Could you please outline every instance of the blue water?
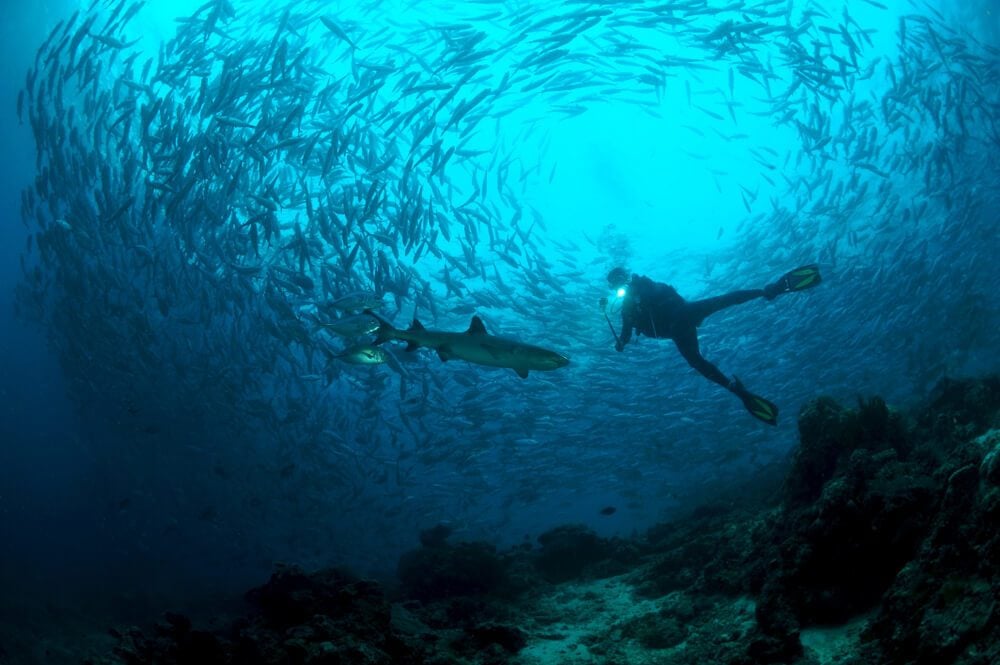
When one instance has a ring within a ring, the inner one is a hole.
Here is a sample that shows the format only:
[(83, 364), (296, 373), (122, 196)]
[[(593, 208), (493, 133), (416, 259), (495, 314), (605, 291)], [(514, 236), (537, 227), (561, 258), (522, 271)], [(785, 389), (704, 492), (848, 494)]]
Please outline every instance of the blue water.
[[(21, 195), (38, 174), (30, 123), (19, 124), (12, 107), (38, 48), (75, 3), (12, 9), (3, 29), (3, 141), (0, 270), (0, 585), (127, 604), (239, 589), (263, 579), (275, 561), (348, 565), (367, 575), (391, 576), (400, 553), (417, 545), (418, 530), (447, 521), (460, 539), (485, 539), (505, 548), (568, 521), (587, 524), (603, 535), (627, 535), (780, 470), (796, 441), (795, 415), (805, 402), (825, 393), (847, 403), (876, 393), (900, 409), (913, 405), (943, 376), (983, 375), (1000, 369), (998, 112), (1000, 108), (1000, 19), (987, 3), (851, 3), (848, 23), (841, 3), (818, 3), (805, 53), (791, 53), (772, 37), (737, 44), (705, 37), (724, 26), (752, 22), (746, 11), (637, 13), (643, 4), (543, 4), (297, 4), (282, 39), (314, 69), (301, 74), (302, 117), (282, 129), (281, 139), (319, 135), (322, 151), (334, 130), (349, 135), (336, 184), (290, 152), (261, 177), (235, 138), (227, 157), (194, 179), (193, 194), (154, 213), (142, 206), (170, 160), (136, 176), (114, 145), (42, 139), (46, 154), (75, 166), (62, 180), (51, 174), (42, 212), (22, 218)], [(400, 367), (347, 365), (320, 352), (348, 345), (325, 331), (283, 321), (276, 296), (307, 323), (321, 300), (321, 262), (340, 265), (359, 239), (371, 241), (333, 291), (384, 291), (384, 315), (402, 326), (416, 313), (427, 328), (463, 332), (475, 311), (492, 332), (558, 350), (572, 358), (569, 367), (527, 377), (394, 347)], [(619, 355), (599, 308), (608, 269), (621, 263), (696, 298), (761, 286), (797, 265), (814, 262), (824, 271), (821, 287), (716, 313), (699, 331), (704, 356), (781, 407), (777, 429), (757, 423), (732, 396), (689, 369), (668, 340), (642, 339)], [(139, 53), (133, 79), (149, 56), (199, 70), (151, 87), (152, 95), (181, 109), (152, 121), (153, 131), (183, 146), (200, 134), (231, 131), (182, 106), (197, 97), (201, 74), (218, 83), (222, 59), (198, 67), (184, 59), (205, 46), (245, 58), (244, 71), (272, 67), (254, 60), (270, 43), (284, 8), (268, 3), (234, 3), (235, 17), (206, 39), (176, 19), (200, 7), (151, 0), (122, 33)], [(232, 260), (305, 270), (289, 249), (307, 216), (304, 200), (281, 194), (279, 238), (255, 252), (246, 237), (253, 197), (293, 190), (302, 177), (318, 205), (325, 191), (336, 208), (348, 190), (361, 202), (373, 179), (387, 185), (380, 210), (337, 250), (313, 233), (312, 294), (292, 293), (260, 276), (233, 276)], [(413, 241), (434, 245), (417, 256), (397, 218), (411, 191), (399, 186), (420, 120), (389, 124), (428, 99), (433, 109), (470, 67), (455, 55), (496, 49), (441, 112), (437, 125), (412, 153), (417, 161), (439, 137), (455, 156), (431, 174), (441, 152), (412, 168), (423, 202), (433, 199), (437, 217)], [(552, 61), (537, 63), (556, 22), (546, 22), (512, 43), (510, 29), (588, 8), (605, 10)], [(61, 112), (41, 95), (34, 112), (67, 130), (84, 117), (120, 117), (106, 101), (90, 109), (72, 84)], [(46, 233), (51, 245), (103, 224), (129, 196), (136, 199), (101, 243), (69, 241), (40, 263), (37, 242)], [(756, 5), (773, 26), (805, 24), (802, 2)], [(14, 314), (22, 260), (50, 284)], [(830, 86), (802, 83), (812, 39), (821, 45)], [(113, 174), (115, 206), (82, 173), (89, 158)], [(260, 120), (267, 87), (220, 115)], [(95, 89), (122, 98), (120, 57), (104, 67)], [(448, 128), (442, 121), (484, 89), (493, 91)], [(374, 178), (360, 165), (369, 151), (393, 163)], [(390, 70), (378, 91), (363, 95), (366, 71)], [(493, 226), (497, 240), (462, 207), (470, 199)], [(403, 97), (400, 90), (429, 80), (444, 88)], [(136, 155), (143, 151), (137, 115), (127, 139)], [(356, 49), (323, 25), (321, 16), (334, 17)], [(159, 49), (179, 31), (187, 48)], [(213, 221), (197, 201), (207, 201), (226, 221)], [(189, 178), (202, 166), (190, 162), (178, 171)], [(654, 14), (684, 21), (653, 26)], [(857, 67), (848, 77), (833, 57)], [(295, 104), (265, 117), (287, 118)], [(243, 159), (240, 175), (222, 171)], [(909, 33), (901, 50), (900, 15)]]

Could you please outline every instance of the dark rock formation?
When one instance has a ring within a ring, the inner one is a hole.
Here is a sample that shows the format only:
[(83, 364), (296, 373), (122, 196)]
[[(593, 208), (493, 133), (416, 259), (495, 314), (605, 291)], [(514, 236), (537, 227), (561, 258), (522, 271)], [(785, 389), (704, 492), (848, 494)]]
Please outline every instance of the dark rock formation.
[(988, 599), (998, 582), (1000, 540), (995, 534), (997, 504), (980, 479), (981, 469), (992, 469), (988, 442), (974, 443), (969, 439), (997, 420), (1000, 392), (993, 379), (980, 382), (944, 381), (930, 407), (918, 415), (916, 427), (909, 428), (878, 399), (861, 402), (858, 410), (842, 409), (826, 398), (804, 407), (800, 421), (801, 442), (786, 484), (784, 505), (773, 513), (751, 559), (751, 590), (759, 594), (757, 613), (759, 636), (748, 652), (755, 662), (783, 662), (793, 655), (801, 626), (839, 623), (875, 607), (880, 609), (867, 634), (872, 662), (951, 662), (972, 642), (1000, 644), (990, 629), (1000, 615)]
[(927, 517), (930, 533), (918, 555), (903, 568), (882, 600), (878, 612), (865, 634), (871, 656), (887, 662), (944, 663), (994, 663), (1000, 656), (1000, 530), (1000, 489), (989, 471), (1000, 449), (1000, 430), (992, 431), (974, 440), (974, 445), (982, 454), (980, 464), (967, 464), (951, 471), (943, 484), (938, 510)]
[(443, 546), (451, 535), (453, 531), (451, 527), (445, 524), (440, 524), (420, 532), (419, 537), (422, 546), (430, 548)]
[(384, 665), (425, 662), (423, 648), (417, 640), (408, 641), (392, 627), (390, 607), (377, 584), (335, 569), (308, 574), (295, 567), (281, 566), (265, 585), (247, 593), (247, 598), (258, 611), (217, 632), (195, 631), (186, 617), (171, 613), (148, 635), (134, 628), (119, 633), (121, 643), (115, 652), (120, 661), (132, 665), (188, 665), (197, 663), (267, 665), (355, 663), (361, 665)]
[(524, 634), (520, 629), (508, 625), (493, 623), (484, 623), (464, 629), (468, 639), (467, 643), (475, 653), (495, 645), (510, 653), (516, 653), (523, 649), (527, 641)]
[(617, 539), (604, 539), (599, 537), (590, 529), (583, 525), (564, 525), (550, 530), (537, 537), (541, 547), (534, 560), (536, 567), (549, 582), (558, 583), (587, 576), (600, 578), (620, 574), (639, 559), (636, 546)]
[(506, 574), (504, 565), (493, 546), (483, 543), (466, 543), (450, 544), (434, 541), (432, 545), (406, 553), (401, 557), (398, 567), (398, 573), (405, 595), (423, 601), (488, 593), (496, 589), (504, 582)]

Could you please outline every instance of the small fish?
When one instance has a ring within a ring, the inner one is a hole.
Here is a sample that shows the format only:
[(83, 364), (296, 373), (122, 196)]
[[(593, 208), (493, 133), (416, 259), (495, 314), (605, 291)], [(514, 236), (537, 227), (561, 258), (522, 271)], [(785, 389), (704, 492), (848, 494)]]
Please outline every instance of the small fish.
[(356, 44), (352, 41), (345, 31), (341, 28), (331, 19), (325, 16), (320, 19), (330, 31), (339, 38), (347, 42), (353, 49), (357, 48)]
[(371, 292), (359, 291), (348, 294), (329, 302), (325, 303), (326, 306), (345, 311), (358, 311), (368, 309), (376, 309), (384, 305), (381, 297)]
[(370, 334), (376, 331), (379, 326), (378, 322), (373, 318), (367, 315), (362, 314), (346, 316), (330, 322), (320, 322), (318, 326), (329, 330), (339, 335), (347, 337), (355, 337)]
[(617, 511), (617, 508), (613, 506), (608, 506), (601, 509), (599, 513), (604, 516), (609, 516), (613, 514)]
[(382, 349), (371, 344), (361, 344), (349, 348), (336, 356), (339, 359), (351, 364), (366, 365), (382, 364), (388, 362), (388, 353)]

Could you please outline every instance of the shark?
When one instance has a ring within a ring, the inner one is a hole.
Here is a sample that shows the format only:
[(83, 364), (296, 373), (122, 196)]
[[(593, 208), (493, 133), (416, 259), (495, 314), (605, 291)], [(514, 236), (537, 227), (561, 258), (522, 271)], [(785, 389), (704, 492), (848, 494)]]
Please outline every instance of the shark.
[(552, 350), (511, 339), (492, 335), (488, 333), (484, 324), (478, 316), (473, 316), (469, 328), (464, 332), (449, 332), (428, 330), (415, 318), (409, 328), (405, 330), (394, 327), (391, 322), (367, 308), (364, 313), (376, 319), (379, 323), (374, 344), (395, 340), (407, 342), (406, 351), (412, 351), (420, 347), (434, 349), (441, 360), (459, 359), (471, 363), (486, 366), (512, 369), (520, 378), (527, 378), (530, 370), (549, 371), (566, 366), (569, 362), (568, 358)]

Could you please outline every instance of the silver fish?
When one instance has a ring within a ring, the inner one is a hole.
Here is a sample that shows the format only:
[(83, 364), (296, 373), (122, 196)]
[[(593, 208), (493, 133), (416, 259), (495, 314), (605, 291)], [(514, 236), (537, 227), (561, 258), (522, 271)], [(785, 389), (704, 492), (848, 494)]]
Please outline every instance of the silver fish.
[(331, 331), (339, 335), (347, 337), (352, 337), (370, 334), (376, 331), (380, 324), (373, 318), (365, 314), (359, 314), (346, 316), (336, 320), (328, 322), (319, 322), (318, 326)]
[(382, 364), (388, 361), (388, 353), (384, 350), (372, 344), (361, 344), (350, 347), (335, 357), (350, 364), (367, 365)]

